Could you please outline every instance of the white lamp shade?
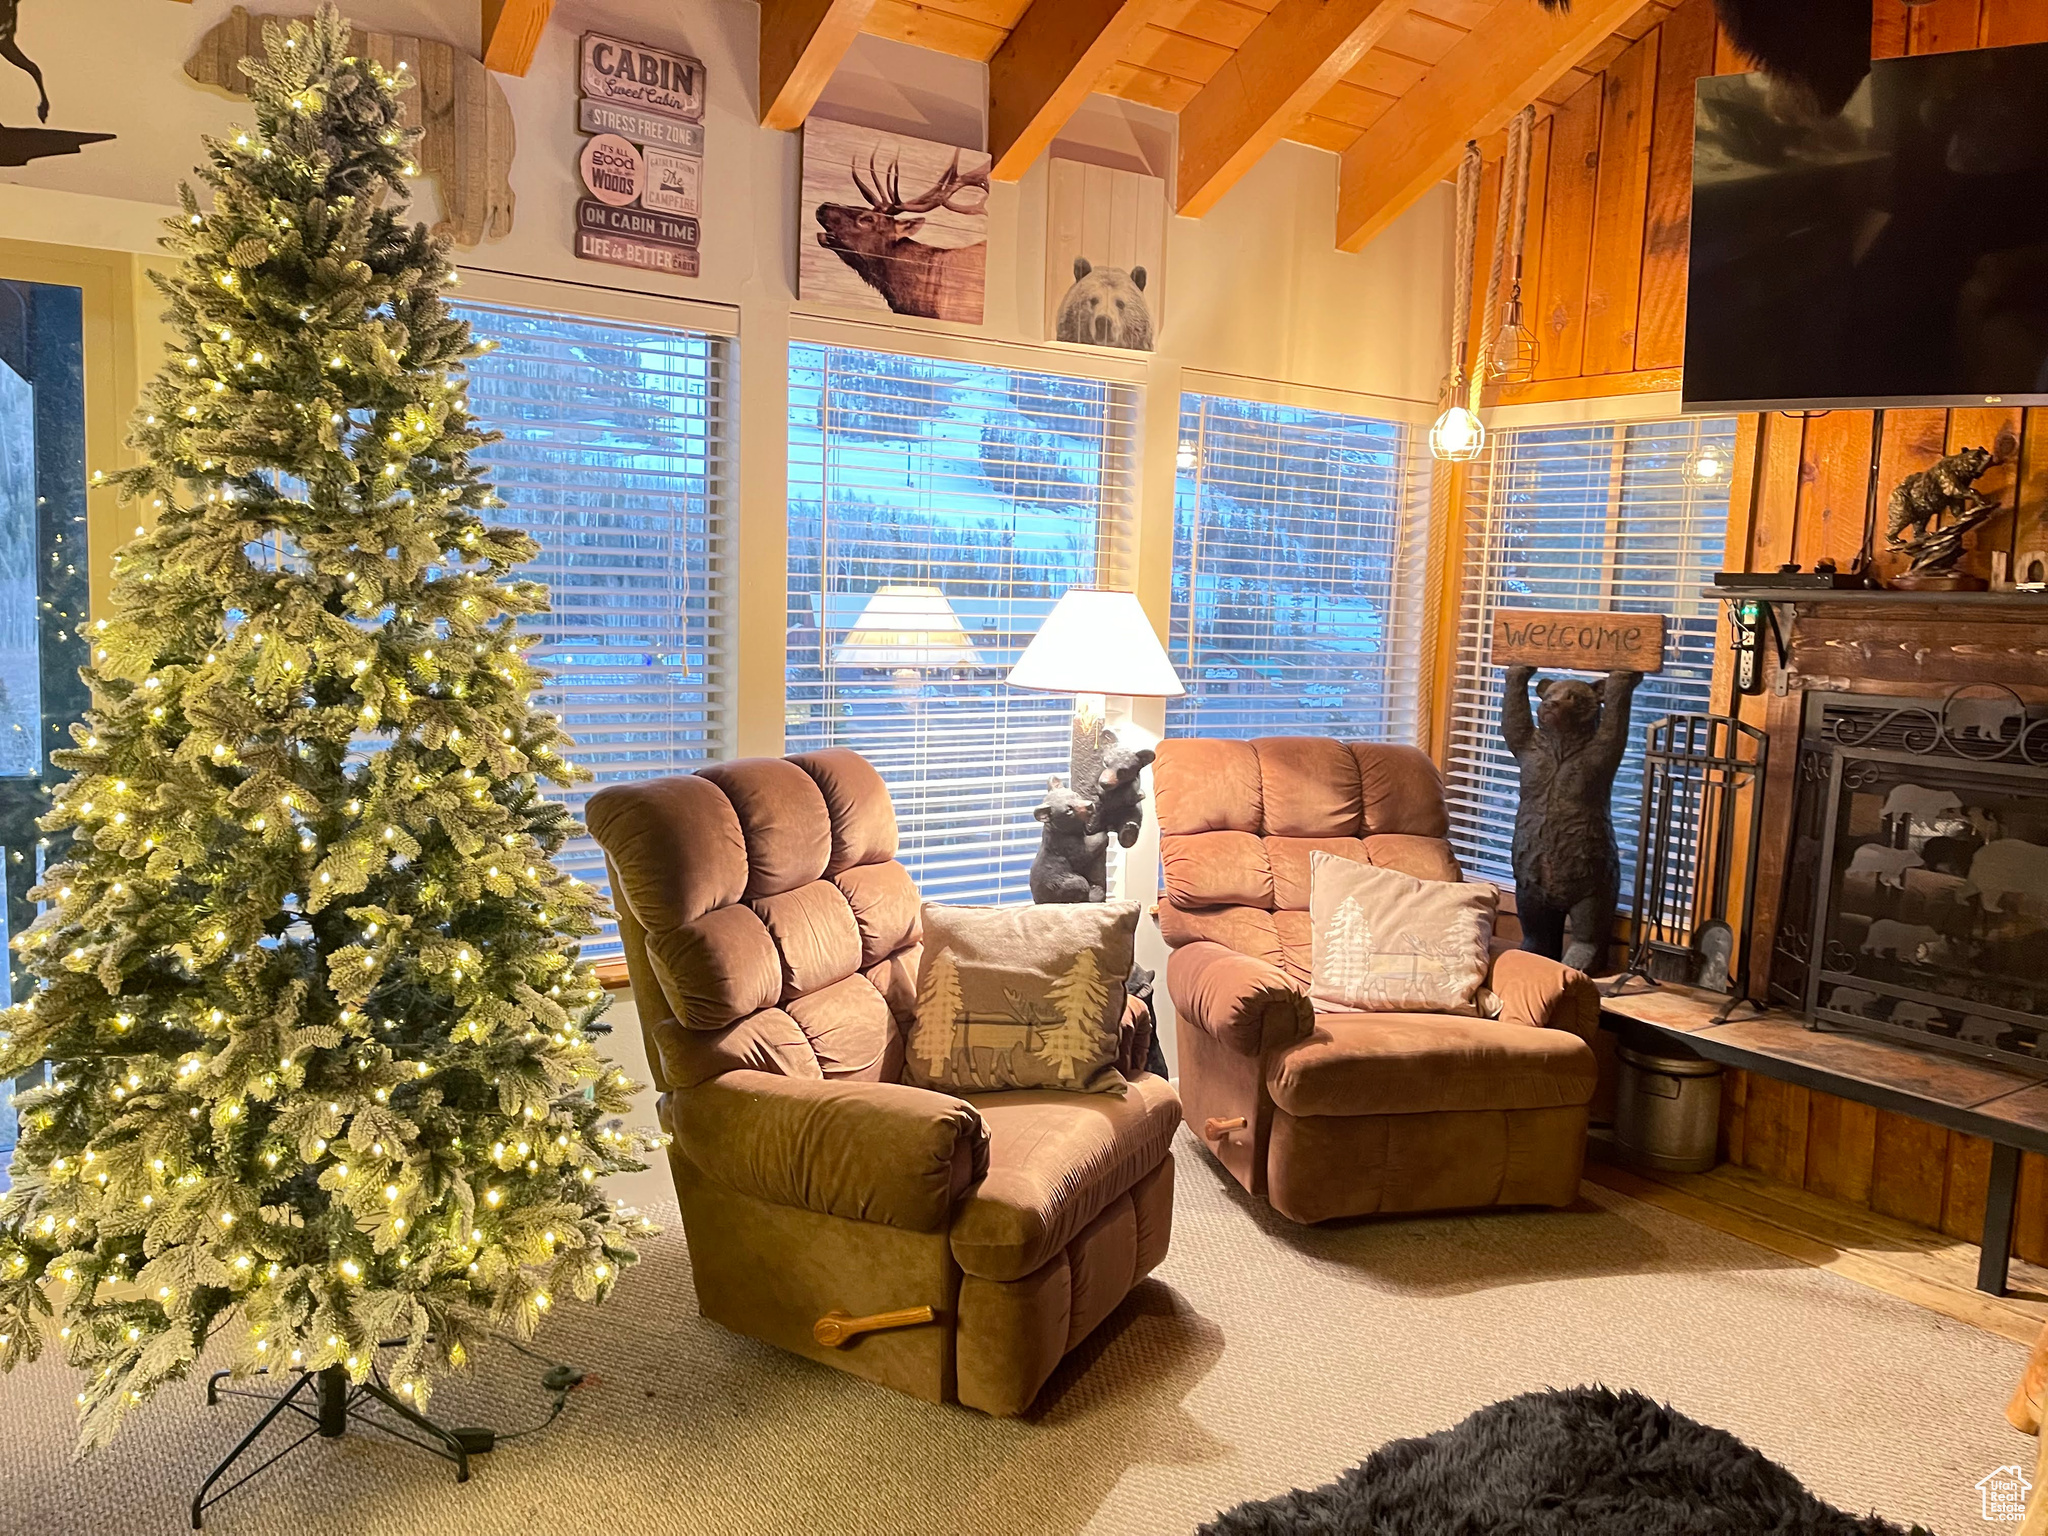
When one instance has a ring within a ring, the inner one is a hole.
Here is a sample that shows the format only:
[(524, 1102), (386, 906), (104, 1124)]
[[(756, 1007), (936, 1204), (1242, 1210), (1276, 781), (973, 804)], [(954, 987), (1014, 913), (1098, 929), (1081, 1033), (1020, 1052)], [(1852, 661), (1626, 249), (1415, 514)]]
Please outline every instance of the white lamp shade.
[(1036, 691), (1166, 698), (1181, 696), (1185, 691), (1134, 592), (1076, 587), (1062, 596), (1007, 677), (1011, 685)]
[(880, 669), (978, 667), (984, 664), (940, 588), (923, 585), (888, 585), (877, 590), (868, 599), (854, 625), (832, 655), (835, 665)]

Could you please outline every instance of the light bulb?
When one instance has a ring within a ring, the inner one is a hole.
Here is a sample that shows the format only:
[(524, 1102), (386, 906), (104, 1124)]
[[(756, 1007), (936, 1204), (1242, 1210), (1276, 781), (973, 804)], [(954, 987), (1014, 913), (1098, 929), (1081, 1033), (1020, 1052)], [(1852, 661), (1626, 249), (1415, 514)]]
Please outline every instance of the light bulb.
[(1486, 435), (1484, 426), (1476, 414), (1463, 405), (1453, 404), (1438, 417), (1429, 434), (1430, 451), (1434, 457), (1444, 462), (1468, 462), (1478, 457), (1484, 446)]
[(1715, 486), (1727, 483), (1731, 470), (1729, 458), (1717, 444), (1701, 446), (1688, 460), (1685, 466), (1686, 476), (1692, 483), (1703, 486)]

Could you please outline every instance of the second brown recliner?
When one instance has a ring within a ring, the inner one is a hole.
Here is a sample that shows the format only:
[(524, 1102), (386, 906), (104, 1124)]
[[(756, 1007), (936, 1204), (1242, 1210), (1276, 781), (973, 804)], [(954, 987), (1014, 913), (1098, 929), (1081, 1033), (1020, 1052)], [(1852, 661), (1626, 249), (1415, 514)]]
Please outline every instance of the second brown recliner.
[(1158, 916), (1170, 953), (1165, 980), (1178, 1017), (1179, 1084), (1190, 1124), (1237, 1182), (1294, 1221), (1496, 1205), (1566, 1205), (1576, 1198), (1597, 1071), (1589, 1042), (1598, 1021), (1598, 996), (1586, 976), (1519, 950), (1498, 956), (1487, 984), (1501, 1002), (1497, 1019), (1397, 1013), (1315, 1012), (1310, 1003), (1309, 856), (1319, 850), (1436, 880), (1460, 880), (1439, 778), (1431, 761), (1410, 747), (1309, 738), (1164, 741), (1153, 769), (1166, 897)]

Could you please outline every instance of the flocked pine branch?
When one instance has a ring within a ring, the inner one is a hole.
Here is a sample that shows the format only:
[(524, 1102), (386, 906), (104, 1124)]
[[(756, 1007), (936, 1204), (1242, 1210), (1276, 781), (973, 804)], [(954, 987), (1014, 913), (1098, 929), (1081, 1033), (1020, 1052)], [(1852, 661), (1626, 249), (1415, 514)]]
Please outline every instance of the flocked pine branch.
[(381, 1340), (403, 1340), (387, 1372), (415, 1403), (490, 1323), (530, 1332), (557, 1297), (599, 1298), (634, 1257), (627, 1235), (646, 1226), (602, 1195), (601, 1176), (629, 1169), (656, 1137), (618, 1125), (634, 1085), (600, 1059), (588, 1031), (605, 998), (577, 946), (603, 913), (593, 892), (551, 862), (574, 826), (539, 786), (579, 780), (556, 719), (535, 709), (521, 618), (546, 611), (545, 588), (512, 574), (538, 547), (485, 515), (499, 504), (467, 456), (488, 440), (466, 409), (464, 364), (483, 349), (444, 301), (453, 268), (423, 227), (401, 222), (416, 135), (400, 126), (399, 77), (349, 52), (349, 26), (328, 6), (311, 23), (266, 29), (264, 59), (246, 61), (257, 127), (207, 147), (208, 211), (188, 187), (169, 243), (183, 261), (163, 283), (176, 338), (129, 438), (142, 463), (113, 477), (155, 526), (119, 553), (111, 615), (92, 626), (91, 710), (56, 763), (70, 773), (42, 824), (67, 849), (35, 894), (46, 910), (17, 942), (37, 990), (0, 1018), (0, 1079), (48, 1063), (48, 1085), (22, 1093), (12, 1189), (0, 1202), (0, 1367), (35, 1358), (52, 1330), (84, 1379), (81, 1451), (106, 1441), (128, 1409), (186, 1370), (218, 1330), (237, 1370), (341, 1367), (361, 1381)]

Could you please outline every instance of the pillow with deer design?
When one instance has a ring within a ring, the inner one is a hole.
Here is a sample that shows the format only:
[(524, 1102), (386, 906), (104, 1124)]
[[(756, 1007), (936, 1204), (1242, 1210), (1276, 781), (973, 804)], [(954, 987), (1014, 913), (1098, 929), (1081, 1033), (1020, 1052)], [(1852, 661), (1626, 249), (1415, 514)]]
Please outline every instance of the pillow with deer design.
[(1131, 902), (985, 907), (926, 905), (922, 908), (923, 942), (916, 1012), (907, 1043), (904, 1079), (918, 1085), (957, 1094), (1009, 1089), (1059, 1089), (1120, 1093), (1128, 1086), (1116, 1066), (1139, 907)]
[(1484, 1011), (1483, 984), (1487, 977), (1498, 892), (1491, 884), (1418, 879), (1395, 870), (1316, 851), (1310, 859), (1311, 1002), (1318, 1011), (1390, 1011), (1476, 1016)]

